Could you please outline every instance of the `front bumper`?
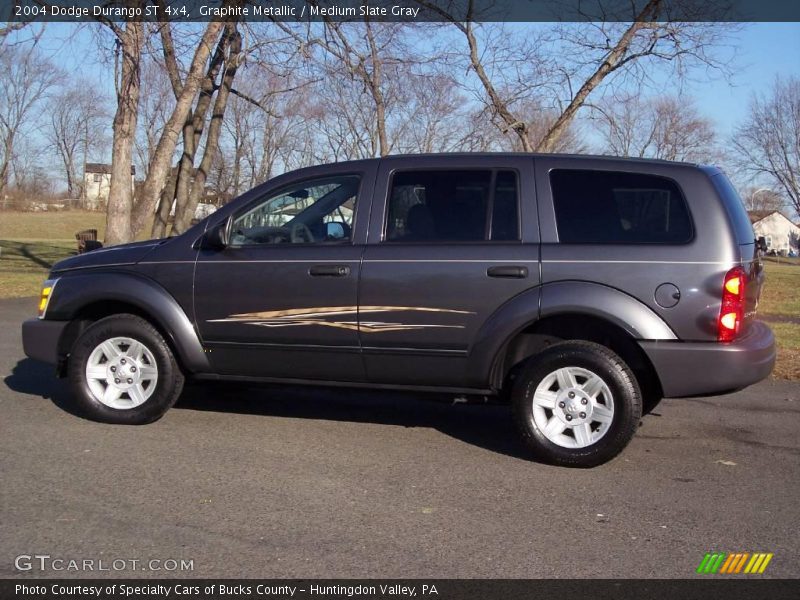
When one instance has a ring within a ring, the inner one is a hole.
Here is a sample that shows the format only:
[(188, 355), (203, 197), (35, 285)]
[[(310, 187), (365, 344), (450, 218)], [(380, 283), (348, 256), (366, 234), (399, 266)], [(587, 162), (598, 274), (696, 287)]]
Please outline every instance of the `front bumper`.
[(665, 397), (685, 397), (729, 392), (741, 389), (764, 379), (770, 374), (775, 363), (776, 351), (774, 336), (769, 326), (757, 321), (752, 323), (746, 335), (733, 343), (702, 342), (688, 343), (664, 341), (638, 342), (650, 360), (660, 380)]
[(22, 339), (24, 352), (29, 358), (55, 365), (59, 362), (59, 343), (61, 336), (69, 321), (44, 320), (35, 318), (24, 321), (22, 327)]

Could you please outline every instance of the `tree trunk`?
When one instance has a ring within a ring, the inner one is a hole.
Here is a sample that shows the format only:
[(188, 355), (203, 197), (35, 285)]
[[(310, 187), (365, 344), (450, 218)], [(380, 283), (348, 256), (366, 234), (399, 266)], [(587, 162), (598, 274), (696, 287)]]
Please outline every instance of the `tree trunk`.
[[(195, 110), (188, 116), (183, 129), (183, 151), (179, 164), (179, 171), (176, 188), (174, 194), (175, 216), (173, 223), (173, 233), (176, 232), (174, 225), (185, 210), (188, 204), (195, 172), (194, 163), (203, 132), (206, 118), (216, 86), (216, 78), (224, 62), (226, 52), (230, 37), (227, 31), (220, 39), (205, 76)], [(170, 205), (173, 203), (171, 198)]]
[(471, 66), (475, 71), (489, 97), (493, 109), (503, 121), (505, 125), (504, 133), (511, 129), (518, 137), (522, 146), (523, 151), (528, 152), (532, 151), (532, 146), (528, 136), (527, 125), (512, 113), (505, 102), (496, 90), (484, 68), (480, 58), (477, 42), (472, 29), (472, 23), (467, 21), (462, 30), (467, 38), (469, 49)]
[(167, 227), (168, 221), (173, 205), (179, 172), (179, 165), (172, 168), (166, 185), (161, 195), (151, 231), (151, 238), (162, 238), (166, 236)]
[(130, 242), (133, 238), (131, 227), (131, 213), (133, 202), (133, 194), (131, 173), (132, 151), (137, 122), (140, 87), (140, 62), (143, 39), (143, 25), (132, 21), (127, 23), (118, 38), (122, 55), (121, 76), (118, 91), (118, 103), (113, 125), (112, 161), (110, 187), (107, 207), (105, 245), (113, 245)]
[(242, 41), (241, 35), (236, 29), (234, 24), (228, 24), (226, 34), (229, 41), (228, 51), (224, 64), (224, 69), (222, 81), (216, 96), (203, 158), (199, 167), (193, 178), (190, 196), (187, 203), (179, 210), (176, 206), (176, 213), (172, 231), (176, 235), (184, 232), (190, 226), (197, 206), (204, 193), (207, 178), (217, 152), (223, 119), (233, 82), (241, 59)]
[(651, 0), (637, 16), (637, 20), (631, 24), (617, 42), (606, 58), (589, 78), (582, 85), (572, 100), (541, 139), (535, 148), (536, 152), (552, 152), (555, 145), (574, 119), (577, 112), (584, 104), (590, 93), (599, 86), (606, 77), (620, 66), (633, 41), (636, 34), (639, 30), (648, 25), (648, 21), (655, 20), (661, 0)]
[(170, 170), (171, 160), (180, 134), (203, 79), (203, 70), (211, 52), (211, 48), (223, 25), (221, 22), (210, 22), (207, 26), (203, 36), (196, 50), (185, 82), (176, 103), (173, 113), (166, 124), (153, 155), (147, 176), (141, 190), (140, 196), (131, 216), (131, 227), (134, 234), (142, 230), (153, 213), (157, 202), (165, 185)]

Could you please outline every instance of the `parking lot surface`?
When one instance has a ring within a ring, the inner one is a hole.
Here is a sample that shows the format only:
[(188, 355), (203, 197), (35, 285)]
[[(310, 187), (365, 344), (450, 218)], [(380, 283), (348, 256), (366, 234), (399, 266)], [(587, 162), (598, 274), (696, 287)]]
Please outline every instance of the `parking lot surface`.
[[(188, 385), (178, 405), (157, 423), (139, 428), (90, 423), (71, 412), (66, 382), (52, 377), (52, 368), (23, 357), (19, 323), (35, 311), (35, 299), (0, 301), (0, 577), (184, 576), (199, 577), (384, 577), (457, 578), (693, 577), (706, 551), (775, 553), (763, 577), (796, 577), (800, 546), (797, 525), (800, 515), (800, 384), (771, 380), (730, 396), (664, 401), (646, 417), (629, 448), (611, 463), (588, 471), (557, 468), (530, 461), (516, 438), (507, 408), (434, 402), (417, 394), (246, 386)], [(14, 557), (36, 553), (71, 560), (192, 560), (192, 571), (18, 571)]]

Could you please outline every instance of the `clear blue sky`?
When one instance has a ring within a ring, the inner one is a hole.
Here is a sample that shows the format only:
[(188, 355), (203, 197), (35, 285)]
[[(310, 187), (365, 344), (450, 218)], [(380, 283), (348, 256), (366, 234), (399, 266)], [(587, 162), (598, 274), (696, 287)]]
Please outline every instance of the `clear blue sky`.
[(800, 23), (757, 23), (746, 25), (742, 32), (737, 34), (739, 55), (737, 60), (740, 70), (729, 83), (723, 79), (688, 86), (687, 90), (696, 99), (698, 107), (702, 113), (715, 120), (721, 137), (725, 137), (745, 116), (749, 99), (753, 92), (761, 92), (769, 90), (777, 74), (800, 76)]

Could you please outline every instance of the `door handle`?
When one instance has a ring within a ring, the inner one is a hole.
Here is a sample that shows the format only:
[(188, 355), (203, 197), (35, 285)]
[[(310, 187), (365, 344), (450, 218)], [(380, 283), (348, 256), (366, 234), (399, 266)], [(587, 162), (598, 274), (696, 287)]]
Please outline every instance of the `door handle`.
[(344, 277), (350, 275), (350, 267), (346, 265), (317, 265), (309, 268), (309, 275), (317, 277)]
[(528, 268), (523, 266), (495, 266), (487, 269), (487, 276), (497, 278), (527, 278), (528, 274)]

